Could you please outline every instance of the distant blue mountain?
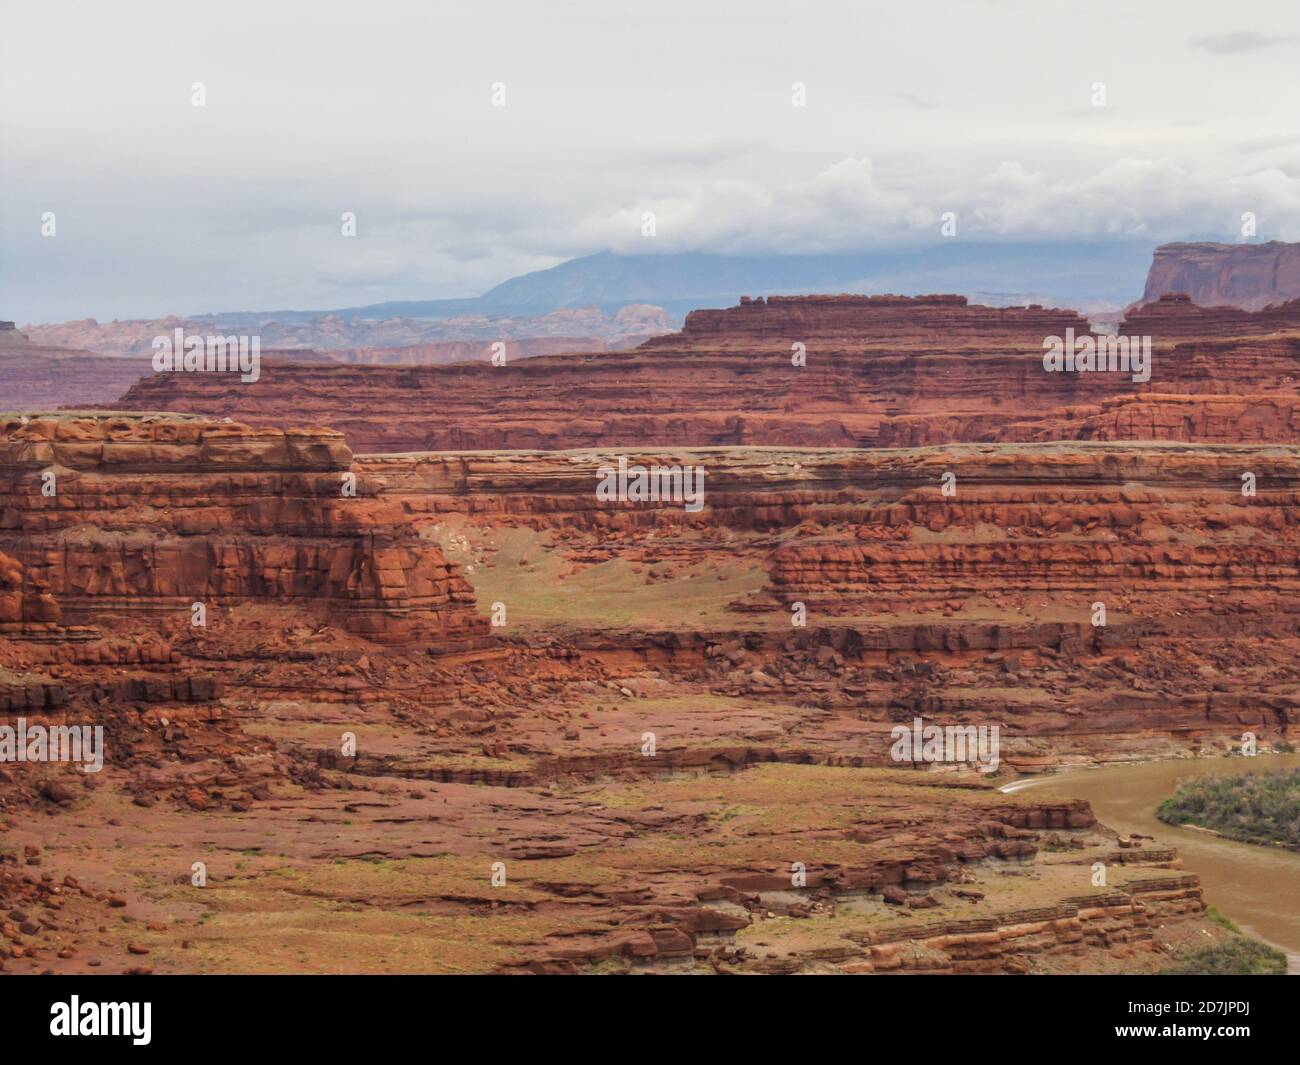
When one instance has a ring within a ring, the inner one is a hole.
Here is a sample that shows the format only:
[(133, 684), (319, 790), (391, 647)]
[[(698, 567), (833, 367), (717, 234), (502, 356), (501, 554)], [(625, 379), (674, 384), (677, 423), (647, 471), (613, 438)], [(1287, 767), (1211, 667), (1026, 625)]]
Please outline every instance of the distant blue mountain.
[(951, 240), (917, 249), (819, 255), (734, 256), (703, 253), (625, 255), (608, 252), (590, 255), (507, 280), (477, 298), (391, 302), (323, 311), (240, 312), (218, 316), (224, 323), (255, 319), (302, 320), (328, 313), (366, 318), (447, 318), (462, 314), (523, 315), (544, 313), (563, 307), (596, 306), (608, 312), (630, 303), (651, 303), (678, 315), (698, 307), (732, 305), (742, 295), (829, 293), (963, 294), (975, 301), (996, 303), (1029, 299), (1067, 306), (1106, 304), (1121, 306), (1141, 297), (1155, 245), (1147, 241), (1094, 243), (969, 243)]
[(741, 295), (849, 292), (913, 295), (931, 293), (1041, 295), (1065, 302), (1078, 301), (1127, 303), (1141, 295), (1155, 245), (1149, 242), (1020, 244), (966, 243), (951, 241), (920, 249), (852, 254), (743, 257), (696, 253), (657, 255), (596, 254), (508, 280), (485, 294), (481, 300), (491, 304), (543, 306), (607, 305), (640, 302), (660, 304), (697, 300), (733, 302)]

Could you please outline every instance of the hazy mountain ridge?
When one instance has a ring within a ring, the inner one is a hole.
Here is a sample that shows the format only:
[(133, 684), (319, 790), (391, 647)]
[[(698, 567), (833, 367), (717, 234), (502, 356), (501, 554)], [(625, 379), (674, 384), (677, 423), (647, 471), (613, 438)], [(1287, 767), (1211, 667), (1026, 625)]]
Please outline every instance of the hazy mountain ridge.
[(1055, 303), (1100, 302), (1118, 305), (1131, 301), (1142, 289), (1154, 246), (1147, 241), (1094, 244), (966, 244), (954, 241), (919, 249), (849, 254), (740, 257), (701, 253), (628, 256), (602, 252), (508, 280), (481, 297), (486, 303), (563, 306), (638, 299), (676, 310), (677, 303), (733, 303), (742, 295), (793, 294), (836, 292), (914, 294), (1036, 293)]
[(652, 335), (671, 331), (674, 324), (661, 308), (632, 303), (608, 315), (593, 307), (556, 309), (546, 314), (514, 317), (463, 314), (443, 320), (400, 318), (370, 320), (326, 311), (306, 320), (234, 321), (228, 316), (183, 318), (179, 317), (102, 323), (89, 319), (51, 325), (24, 326), (23, 332), (35, 343), (117, 355), (148, 355), (154, 338), (180, 328), (195, 334), (256, 332), (264, 348), (290, 348), (340, 352), (355, 349), (405, 348), (472, 341), (490, 342), (569, 338), (574, 349), (626, 347)]

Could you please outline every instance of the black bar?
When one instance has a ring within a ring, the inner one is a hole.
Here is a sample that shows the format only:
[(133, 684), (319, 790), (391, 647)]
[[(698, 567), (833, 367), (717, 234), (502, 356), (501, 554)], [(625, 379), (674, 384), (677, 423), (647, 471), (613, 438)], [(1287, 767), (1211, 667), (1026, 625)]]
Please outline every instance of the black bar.
[[(598, 1037), (612, 1056), (660, 1043), (674, 1052), (700, 1047), (784, 1039), (818, 1056), (845, 1039), (867, 1058), (889, 1046), (894, 1057), (905, 1047), (1038, 1054), (1121, 1047), (1176, 1049), (1181, 1054), (1198, 1043), (1217, 1055), (1261, 1046), (1294, 1047), (1295, 986), (1282, 979), (1232, 977), (877, 977), (856, 981), (785, 978), (711, 981), (705, 996), (693, 981), (588, 979), (579, 986), (558, 977), (102, 977), (27, 977), (4, 982), (7, 1047), (86, 1050), (113, 1044), (125, 1050), (162, 1052), (325, 1051), (427, 1042), (431, 1053), (451, 1052), (448, 1040), (515, 1053), (531, 1041), (537, 1053), (554, 1053), (571, 1039), (575, 1048)], [(75, 995), (83, 1013), (87, 1003), (133, 1003), (150, 1005), (148, 1045), (135, 1045), (132, 1036), (51, 1035), (52, 1017)]]

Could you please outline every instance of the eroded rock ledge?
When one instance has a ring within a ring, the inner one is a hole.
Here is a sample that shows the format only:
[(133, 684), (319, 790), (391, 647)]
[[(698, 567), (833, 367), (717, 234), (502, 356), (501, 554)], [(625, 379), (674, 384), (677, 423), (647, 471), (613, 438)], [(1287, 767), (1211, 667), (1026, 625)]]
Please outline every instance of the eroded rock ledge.
[(1238, 440), (1231, 421), (1243, 418), (1250, 438), (1296, 443), (1297, 361), (1300, 357), (1300, 302), (1255, 315), (1222, 307), (1206, 310), (1166, 301), (1132, 313), (1123, 332), (1152, 336), (1150, 380), (1119, 372), (1048, 372), (1042, 364), (1046, 337), (1088, 334), (1088, 323), (1072, 310), (973, 307), (957, 296), (883, 297), (836, 296), (753, 299), (732, 309), (692, 311), (681, 333), (653, 338), (632, 352), (543, 356), (494, 365), (391, 367), (315, 366), (264, 361), (261, 380), (247, 385), (217, 374), (156, 374), (132, 387), (116, 405), (126, 409), (219, 413), (254, 424), (331, 425), (361, 452), (747, 445), (842, 447), (905, 447), (957, 442), (1146, 439), (1228, 442)]
[[(94, 776), (64, 765), (0, 766), (0, 899), (25, 920), (3, 929), (12, 970), (225, 970), (601, 971), (605, 970), (1043, 972), (1155, 967), (1170, 947), (1208, 932), (1198, 885), (1167, 846), (1125, 846), (1082, 805), (1000, 794), (970, 771), (891, 761), (890, 728), (915, 719), (1002, 726), (1005, 766), (1030, 767), (1217, 745), (1249, 725), (1268, 743), (1294, 723), (1290, 449), (1108, 445), (1003, 445), (893, 451), (767, 449), (638, 450), (632, 458), (705, 464), (704, 517), (670, 506), (597, 506), (593, 484), (602, 452), (353, 456), (336, 432), (255, 429), (204, 417), (69, 415), (4, 420), (0, 438), (0, 714), (37, 724), (96, 723), (106, 728), (106, 768)], [(1113, 610), (1100, 634), (1086, 620), (1098, 594)], [(796, 590), (810, 612), (805, 628), (792, 628), (789, 601)], [(1242, 460), (1258, 475), (1257, 497), (1240, 497)], [(94, 860), (100, 852), (126, 855), (121, 873)], [(194, 600), (210, 605), (206, 626), (190, 624)], [(940, 495), (942, 472), (956, 473), (957, 495)], [(1104, 589), (1086, 578), (1105, 551)], [(207, 887), (192, 886), (193, 862), (206, 864)], [(1108, 866), (1108, 887), (1091, 883), (1095, 862)]]
[(188, 612), (194, 602), (213, 608), (240, 602), (289, 603), (320, 607), (350, 629), (380, 640), (464, 641), (480, 635), (486, 627), (474, 613), (472, 589), (432, 543), (421, 542), (403, 525), (400, 507), (347, 491), (351, 453), (340, 434), (327, 430), (270, 430), (199, 418), (58, 415), (0, 421), (0, 549), (22, 568), (10, 581), (24, 602), (23, 621), (58, 620), (34, 615), (33, 597), (52, 597), (64, 621), (97, 625), (118, 614)]

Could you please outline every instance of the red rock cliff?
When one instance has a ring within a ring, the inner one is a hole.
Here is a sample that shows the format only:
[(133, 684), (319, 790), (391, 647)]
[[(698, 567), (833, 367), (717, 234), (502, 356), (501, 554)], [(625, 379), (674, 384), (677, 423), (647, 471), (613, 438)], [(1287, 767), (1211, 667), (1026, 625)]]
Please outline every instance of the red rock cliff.
[(1223, 305), (1253, 310), (1300, 297), (1300, 244), (1273, 241), (1261, 244), (1171, 243), (1156, 247), (1142, 302), (1151, 303), (1169, 293), (1186, 293), (1194, 303), (1209, 306)]
[[(891, 297), (834, 296), (748, 300), (731, 309), (692, 312), (682, 333), (652, 339), (633, 352), (559, 355), (488, 365), (381, 367), (287, 365), (264, 360), (260, 381), (246, 385), (228, 375), (165, 373), (140, 381), (118, 404), (134, 410), (169, 410), (237, 417), (254, 424), (325, 424), (342, 431), (353, 448), (364, 452), (738, 445), (844, 447), (925, 446), (955, 442), (1141, 439), (1221, 440), (1222, 425), (1207, 413), (1167, 407), (1164, 396), (1236, 396), (1244, 410), (1263, 392), (1295, 396), (1294, 370), (1300, 345), (1300, 304), (1261, 314), (1192, 313), (1160, 304), (1135, 313), (1130, 324), (1154, 338), (1148, 382), (1124, 372), (1048, 372), (1042, 364), (1046, 337), (1087, 334), (1087, 323), (1073, 311), (972, 306), (959, 296)], [(1279, 442), (1298, 439), (1287, 415), (1279, 413), (1268, 428)], [(1113, 404), (1144, 401), (1140, 416), (1116, 416)]]
[(354, 631), (378, 640), (466, 641), (481, 634), (485, 624), (473, 614), (472, 588), (433, 544), (421, 541), (404, 525), (401, 506), (373, 498), (362, 481), (353, 495), (344, 494), (352, 456), (339, 433), (326, 430), (279, 431), (200, 419), (63, 416), (0, 420), (0, 550), (22, 568), (4, 572), (3, 614), (14, 615), (14, 601), (21, 603), (21, 619), (30, 620), (42, 595), (52, 596), (65, 621), (99, 624), (112, 615), (188, 613), (194, 601), (213, 607), (252, 602), (322, 610)]

